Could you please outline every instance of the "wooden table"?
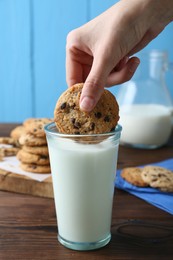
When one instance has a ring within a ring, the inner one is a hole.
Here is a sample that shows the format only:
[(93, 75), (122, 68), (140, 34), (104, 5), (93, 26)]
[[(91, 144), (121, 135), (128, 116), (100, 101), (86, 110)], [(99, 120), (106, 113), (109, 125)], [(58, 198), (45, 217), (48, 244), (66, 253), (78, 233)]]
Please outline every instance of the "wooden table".
[[(105, 247), (96, 251), (81, 252), (70, 250), (63, 247), (57, 240), (57, 229), (54, 200), (0, 191), (0, 259), (3, 260), (28, 260), (42, 260), (49, 260), (56, 259), (60, 260), (77, 259), (87, 260), (98, 259), (133, 259), (131, 260), (150, 259), (173, 259), (173, 216), (149, 204), (142, 200), (123, 191), (116, 189), (113, 207), (112, 226), (112, 241)], [(134, 166), (142, 164), (146, 164), (162, 160), (173, 157), (173, 134), (168, 145), (156, 150), (141, 150), (124, 147), (120, 147), (119, 153), (118, 168), (129, 166)], [(14, 126), (14, 124), (0, 124), (0, 136), (8, 136), (9, 132)]]

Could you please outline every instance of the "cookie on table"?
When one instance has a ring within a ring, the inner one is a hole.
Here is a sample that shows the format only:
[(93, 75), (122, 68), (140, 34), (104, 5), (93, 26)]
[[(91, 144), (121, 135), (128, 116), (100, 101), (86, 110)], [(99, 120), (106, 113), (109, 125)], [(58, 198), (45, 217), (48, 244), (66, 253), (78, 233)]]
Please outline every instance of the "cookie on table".
[(141, 187), (146, 187), (150, 184), (144, 180), (143, 181), (142, 174), (142, 168), (132, 167), (126, 167), (128, 168), (124, 168), (121, 172), (121, 177), (133, 185)]
[(16, 127), (10, 132), (10, 137), (11, 137), (16, 140), (18, 140), (20, 137), (25, 131), (25, 127), (22, 125), (20, 125)]
[(26, 133), (24, 133), (24, 134), (20, 136), (19, 141), (20, 145), (33, 146), (45, 146), (47, 143), (46, 137), (37, 137), (32, 134)]
[(3, 161), (4, 155), (1, 149), (0, 150), (0, 161)]
[(33, 154), (27, 152), (22, 149), (17, 153), (17, 157), (22, 163), (31, 164), (44, 165), (48, 165), (50, 163), (49, 158), (48, 156)]
[(41, 173), (39, 174), (47, 173), (51, 173), (50, 165), (40, 165), (32, 164), (20, 163), (21, 170), (22, 169), (25, 171), (35, 173)]
[(31, 134), (37, 137), (45, 137), (44, 126), (49, 123), (53, 122), (53, 120), (52, 119), (44, 118), (35, 118), (37, 119), (32, 119), (31, 121), (31, 118), (28, 124), (26, 120), (24, 124), (25, 129), (25, 133), (27, 134)]
[(16, 156), (20, 149), (19, 147), (1, 147), (0, 150), (1, 150), (1, 154), (5, 157), (12, 156)]
[(80, 110), (79, 103), (81, 93), (83, 85), (83, 83), (79, 83), (69, 88), (61, 95), (56, 104), (54, 112), (54, 120), (59, 132), (67, 134), (97, 134), (109, 132), (113, 130), (117, 124), (119, 117), (119, 107), (117, 102), (113, 94), (105, 89), (102, 95), (95, 108), (90, 112), (85, 112)]
[(154, 188), (157, 188), (161, 190), (162, 191), (169, 192), (173, 192), (173, 172), (165, 168), (156, 166), (146, 166), (143, 168), (142, 175), (142, 179), (150, 186)]
[(49, 152), (48, 154), (48, 147), (46, 146), (32, 146), (34, 147), (24, 145), (22, 148), (22, 150), (23, 150), (29, 153), (34, 154), (45, 156), (48, 156)]
[(0, 137), (0, 144), (7, 144), (16, 146), (17, 142), (16, 144), (16, 139), (15, 139), (11, 137)]

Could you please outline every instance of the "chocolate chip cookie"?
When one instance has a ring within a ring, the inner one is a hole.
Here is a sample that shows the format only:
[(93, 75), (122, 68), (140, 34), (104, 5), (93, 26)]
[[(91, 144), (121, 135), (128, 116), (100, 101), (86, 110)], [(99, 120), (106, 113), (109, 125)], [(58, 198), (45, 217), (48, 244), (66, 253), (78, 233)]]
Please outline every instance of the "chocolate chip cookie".
[(83, 85), (83, 83), (79, 83), (67, 89), (60, 97), (57, 102), (54, 112), (54, 120), (59, 132), (67, 134), (97, 134), (104, 133), (112, 131), (115, 127), (119, 119), (119, 107), (117, 102), (113, 94), (109, 90), (104, 90), (103, 94), (95, 107), (91, 112), (87, 112), (81, 111), (79, 105), (80, 97)]
[(11, 137), (16, 140), (18, 140), (20, 137), (25, 131), (25, 127), (22, 125), (20, 125), (16, 127), (10, 132), (10, 137)]
[(45, 165), (49, 165), (50, 161), (49, 163), (49, 157), (47, 156), (35, 154), (31, 154), (31, 153), (24, 151), (26, 150), (21, 149), (17, 154), (17, 158), (23, 163), (30, 164)]
[(3, 161), (4, 157), (4, 154), (2, 150), (0, 148), (0, 161)]
[(0, 144), (5, 144), (14, 145), (15, 147), (16, 143), (16, 140), (14, 138), (10, 137), (0, 137)]
[(45, 156), (48, 156), (49, 152), (48, 154), (48, 147), (46, 146), (32, 146), (34, 147), (24, 145), (22, 148), (23, 150), (29, 153), (34, 154)]
[(47, 121), (53, 121), (53, 119), (45, 118), (26, 118), (28, 119), (24, 120), (23, 125), (26, 127), (32, 123), (39, 123), (39, 122), (43, 123), (47, 123)]
[(37, 137), (45, 137), (44, 126), (46, 124), (53, 122), (53, 120), (48, 118), (39, 118), (35, 119), (31, 119), (29, 120), (28, 118), (28, 123), (26, 120), (24, 125), (25, 129), (25, 133), (27, 134), (31, 134)]
[(22, 169), (25, 171), (35, 173), (43, 173), (41, 174), (46, 173), (51, 173), (50, 165), (42, 165), (30, 164), (20, 163), (21, 170)]
[(1, 147), (0, 149), (1, 153), (4, 157), (13, 156), (17, 155), (17, 154), (20, 149), (21, 148), (15, 147)]
[(154, 166), (147, 166), (143, 168), (142, 175), (143, 180), (149, 185), (154, 188), (157, 188), (163, 191), (168, 192), (173, 192), (173, 172), (169, 170), (162, 167)]
[(124, 168), (121, 173), (121, 177), (133, 185), (141, 187), (145, 187), (149, 186), (148, 182), (144, 181), (142, 177), (142, 168), (132, 167), (126, 167), (128, 168)]
[(32, 134), (27, 133), (29, 134), (24, 133), (26, 134), (22, 134), (19, 139), (20, 146), (21, 145), (32, 146), (36, 147), (34, 146), (43, 146), (47, 144), (46, 137), (37, 137)]

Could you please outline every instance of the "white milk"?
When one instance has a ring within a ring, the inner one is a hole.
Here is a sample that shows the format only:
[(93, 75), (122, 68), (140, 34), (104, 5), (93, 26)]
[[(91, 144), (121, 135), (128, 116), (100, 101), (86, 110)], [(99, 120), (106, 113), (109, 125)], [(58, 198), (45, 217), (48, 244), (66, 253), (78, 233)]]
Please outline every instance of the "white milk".
[(110, 235), (111, 218), (112, 210), (112, 205), (114, 189), (114, 181), (117, 162), (118, 144), (116, 146), (112, 144), (112, 141), (105, 141), (101, 143), (88, 145), (84, 144), (76, 143), (72, 140), (68, 140), (64, 138), (64, 140), (49, 141), (49, 149), (51, 164), (54, 189), (54, 193), (57, 216), (59, 235), (64, 239), (75, 242), (96, 242)]
[(170, 110), (163, 106), (151, 104), (152, 105), (139, 105), (125, 106), (121, 107), (120, 112), (120, 118), (119, 122), (123, 129), (122, 132), (120, 142), (133, 145), (142, 145), (150, 147), (157, 147), (161, 146), (166, 143), (170, 136), (171, 130), (171, 117)]

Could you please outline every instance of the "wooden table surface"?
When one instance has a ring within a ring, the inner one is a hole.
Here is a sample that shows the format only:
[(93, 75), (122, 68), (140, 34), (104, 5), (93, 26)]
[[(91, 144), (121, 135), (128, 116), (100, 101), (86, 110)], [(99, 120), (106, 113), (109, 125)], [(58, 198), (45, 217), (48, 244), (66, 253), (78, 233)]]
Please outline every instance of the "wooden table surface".
[[(153, 206), (138, 198), (123, 191), (116, 189), (114, 198), (112, 222), (112, 238), (110, 243), (105, 247), (99, 250), (82, 252), (70, 250), (63, 247), (57, 240), (57, 229), (54, 200), (0, 191), (0, 259), (3, 260), (26, 260), (28, 259), (33, 260), (37, 259), (48, 260), (56, 259), (61, 260), (75, 259), (80, 260), (105, 259), (133, 259), (131, 260), (150, 259), (173, 259), (173, 216)], [(173, 134), (167, 146), (154, 150), (140, 150), (120, 146), (118, 164), (118, 168), (129, 166), (136, 166), (142, 164), (146, 164), (166, 159), (173, 157)], [(12, 124), (0, 124), (0, 136), (8, 136), (10, 131), (16, 125)]]

